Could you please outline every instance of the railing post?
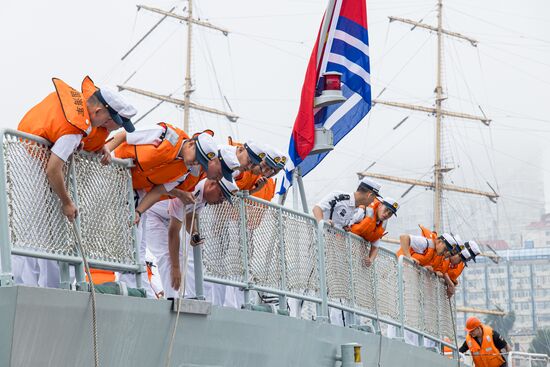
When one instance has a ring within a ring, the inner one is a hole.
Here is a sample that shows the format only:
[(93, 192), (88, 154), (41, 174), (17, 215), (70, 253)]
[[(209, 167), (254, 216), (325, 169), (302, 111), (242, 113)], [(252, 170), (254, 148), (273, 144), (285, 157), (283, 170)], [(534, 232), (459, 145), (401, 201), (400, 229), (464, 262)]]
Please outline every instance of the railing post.
[(247, 221), (245, 199), (248, 195), (248, 191), (243, 192), (239, 192), (238, 195), (240, 199), (239, 203), (240, 230), (241, 234), (240, 239), (242, 255), (243, 273), (243, 282), (248, 285), (244, 289), (244, 304), (245, 308), (250, 307), (251, 303), (250, 299), (249, 278), (248, 251), (248, 244)]
[(71, 285), (70, 276), (69, 265), (67, 262), (63, 262), (59, 261), (58, 264), (59, 264), (60, 276), (60, 288), (63, 289), (70, 289), (70, 283)]
[(197, 300), (205, 300), (204, 291), (204, 286), (202, 256), (202, 245), (198, 245), (193, 247), (194, 268), (195, 282), (195, 292)]
[(436, 347), (438, 351), (442, 352), (443, 350), (442, 346), (441, 341), (443, 338), (441, 328), (441, 296), (441, 287), (442, 283), (438, 278), (437, 281), (437, 295), (436, 299), (437, 303), (437, 331), (436, 329), (437, 337), (438, 341), (436, 343)]
[[(424, 268), (414, 269), (419, 271), (417, 273), (420, 281), (418, 281), (419, 287), (419, 310), (418, 310), (420, 317), (419, 329), (422, 329), (422, 326), (425, 325), (425, 308), (424, 287), (426, 286), (425, 281), (427, 276), (427, 272)], [(425, 344), (424, 342), (424, 338), (423, 334), (418, 334), (419, 346), (423, 348)], [(424, 329), (420, 331), (425, 331)]]
[[(132, 241), (134, 249), (135, 257), (134, 255), (135, 262), (138, 266), (138, 270), (135, 274), (136, 280), (136, 288), (142, 288), (142, 281), (141, 274), (146, 271), (144, 265), (140, 256), (140, 241), (138, 241), (138, 230), (137, 225), (132, 225)], [(127, 174), (128, 200), (130, 212), (130, 223), (134, 223), (136, 198), (133, 188), (132, 177), (130, 173), (130, 169), (126, 169)], [(143, 233), (140, 234), (143, 236)], [(142, 223), (139, 225), (143, 225)]]
[[(283, 221), (282, 208), (277, 209), (278, 219), (278, 229), (279, 243), (280, 253), (281, 281), (280, 285), (282, 290), (287, 291), (286, 278), (286, 256), (284, 236)], [(287, 312), (287, 298), (283, 295), (279, 295), (279, 310), (283, 312)]]
[(5, 154), (4, 153), (4, 142), (5, 132), (2, 130), (0, 145), (0, 262), (0, 287), (5, 286), (11, 286), (14, 284), (11, 264), (11, 247), (8, 215), (7, 196), (7, 188), (6, 184), (7, 182)]
[[(78, 153), (73, 153), (73, 155), (69, 161), (69, 169), (66, 175), (69, 175), (70, 181), (69, 190), (71, 194), (73, 201), (76, 207), (79, 208), (79, 201), (76, 176), (76, 167), (75, 169), (76, 162), (75, 155)], [(88, 282), (86, 282), (84, 266), (83, 262), (78, 263), (80, 264), (75, 265), (75, 274), (77, 289), (82, 290), (88, 291)], [(81, 234), (81, 214), (79, 213), (75, 219), (76, 231)], [(89, 279), (88, 281), (90, 282), (93, 280)], [(75, 237), (74, 239), (76, 242), (77, 240)], [(78, 247), (76, 247), (76, 248), (78, 252)], [(60, 270), (61, 268), (61, 262), (60, 264)], [(84, 244), (81, 245), (84, 247)]]
[(328, 298), (326, 281), (325, 258), (325, 252), (324, 229), (324, 221), (320, 220), (317, 227), (318, 262), (319, 284), (319, 289), (321, 298), (321, 302), (320, 313), (316, 319), (322, 322), (328, 322)]
[[(353, 270), (353, 254), (351, 236), (349, 233), (346, 233), (346, 242), (348, 251), (349, 267), (349, 273), (351, 297), (351, 304), (353, 309), (355, 309), (356, 302), (355, 301), (355, 292)], [(351, 312), (344, 313), (349, 317), (349, 321), (347, 326), (352, 326), (357, 324), (356, 314)]]
[(399, 314), (401, 327), (400, 328), (400, 336), (404, 338), (404, 317), (405, 319), (404, 310), (404, 286), (403, 271), (404, 263), (403, 256), (398, 257), (398, 278), (399, 300)]
[[(373, 280), (374, 284), (372, 284), (373, 288), (373, 293), (374, 301), (373, 303), (375, 308), (376, 320), (373, 320), (373, 325), (375, 332), (380, 334), (381, 335), (382, 335), (382, 331), (380, 325), (379, 317), (378, 296), (378, 280), (377, 263), (376, 261), (371, 264), (371, 266), (373, 274)], [(372, 244), (369, 245), (372, 246)]]

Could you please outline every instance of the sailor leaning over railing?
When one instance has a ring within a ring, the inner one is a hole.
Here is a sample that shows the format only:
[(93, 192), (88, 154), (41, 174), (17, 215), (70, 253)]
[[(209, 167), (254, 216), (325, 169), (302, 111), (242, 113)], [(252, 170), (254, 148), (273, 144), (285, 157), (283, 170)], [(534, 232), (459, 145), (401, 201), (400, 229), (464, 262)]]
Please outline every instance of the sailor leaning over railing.
[[(111, 159), (110, 150), (105, 145), (105, 141), (110, 132), (122, 127), (129, 132), (134, 131), (134, 127), (130, 120), (138, 111), (114, 88), (107, 87), (99, 89), (87, 75), (82, 82), (81, 91), (77, 91), (58, 78), (52, 78), (55, 90), (27, 112), (18, 126), (18, 130), (42, 137), (52, 143), (51, 154), (46, 165), (46, 175), (51, 188), (60, 199), (62, 213), (72, 222), (78, 214), (78, 209), (67, 192), (63, 170), (65, 164), (74, 151), (80, 148), (86, 151), (96, 152), (101, 155), (101, 164), (108, 164)], [(13, 272), (16, 279), (24, 280), (26, 284), (50, 287), (59, 287), (59, 268), (56, 261), (27, 258), (15, 258)]]

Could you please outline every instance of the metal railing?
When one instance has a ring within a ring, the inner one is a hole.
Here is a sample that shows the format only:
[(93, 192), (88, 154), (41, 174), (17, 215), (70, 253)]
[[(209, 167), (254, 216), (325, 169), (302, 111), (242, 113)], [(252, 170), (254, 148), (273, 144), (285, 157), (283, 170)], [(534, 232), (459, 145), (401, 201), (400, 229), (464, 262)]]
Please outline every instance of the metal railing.
[[(405, 258), (398, 258), (390, 251), (380, 248), (375, 262), (368, 267), (364, 262), (371, 245), (355, 235), (335, 228), (306, 214), (242, 194), (232, 204), (209, 205), (200, 213), (198, 223), (206, 244), (194, 248), (197, 298), (203, 298), (203, 280), (243, 289), (245, 307), (252, 307), (251, 292), (260, 292), (279, 296), (279, 311), (287, 312), (287, 298), (300, 300), (304, 307), (314, 305), (311, 313), (321, 322), (328, 322), (330, 309), (343, 310), (349, 326), (360, 327), (367, 321), (378, 334), (390, 325), (402, 337), (407, 332), (419, 335), (421, 346), (425, 338), (434, 342), (439, 351), (445, 345), (456, 351), (455, 345), (444, 341), (454, 339), (451, 303), (446, 299), (444, 282)], [(59, 200), (51, 190), (45, 174), (45, 168), (50, 153), (48, 141), (19, 131), (3, 130), (0, 148), (0, 286), (12, 284), (10, 254), (50, 259), (75, 266), (78, 283), (85, 283), (82, 264), (69, 223), (61, 214)], [(79, 152), (74, 155), (74, 163), (65, 167), (68, 190), (80, 210), (76, 224), (92, 267), (138, 273), (142, 271), (135, 236), (135, 226), (130, 226), (135, 208), (128, 162), (114, 160), (109, 166), (102, 166), (95, 155)]]
[[(241, 288), (244, 293), (245, 307), (252, 307), (250, 292), (255, 291), (279, 296), (279, 307), (282, 312), (287, 310), (287, 297), (315, 303), (315, 318), (326, 322), (329, 318), (329, 308), (339, 309), (347, 314), (348, 325), (359, 327), (361, 318), (369, 319), (376, 332), (381, 332), (381, 323), (397, 328), (399, 336), (409, 332), (419, 335), (419, 345), (424, 345), (424, 338), (432, 340), (438, 349), (445, 345), (455, 350), (455, 345), (444, 340), (454, 340), (452, 303), (447, 299), (444, 282), (427, 270), (402, 257), (398, 259), (393, 252), (380, 248), (376, 261), (369, 267), (364, 262), (371, 245), (355, 235), (333, 227), (322, 221), (318, 224), (312, 216), (276, 205), (244, 194), (240, 194), (232, 205), (226, 203), (206, 207), (199, 215), (200, 232), (206, 239), (200, 251), (195, 251), (201, 258), (195, 258), (195, 266), (203, 266), (202, 272), (206, 281)], [(197, 296), (202, 297), (202, 284), (196, 284)]]
[(509, 367), (548, 367), (550, 364), (550, 357), (545, 354), (527, 353), (514, 351), (508, 353), (507, 359)]
[[(49, 185), (46, 174), (46, 167), (50, 154), (50, 143), (44, 139), (30, 134), (7, 129), (1, 130), (0, 159), (0, 234), (1, 264), (0, 285), (10, 285), (12, 281), (11, 259), (9, 254), (34, 257), (60, 261), (62, 284), (68, 285), (68, 264), (74, 265), (77, 284), (84, 285), (85, 281), (82, 260), (75, 243), (75, 237), (71, 225), (61, 212), (60, 201)], [(129, 170), (131, 162), (114, 159), (108, 167), (100, 164), (98, 155), (78, 151), (64, 167), (67, 189), (72, 199), (80, 210), (75, 222), (77, 231), (81, 233), (83, 247), (87, 255), (90, 266), (103, 269), (138, 273), (142, 271), (136, 246), (135, 228), (131, 225), (134, 215), (134, 198)]]

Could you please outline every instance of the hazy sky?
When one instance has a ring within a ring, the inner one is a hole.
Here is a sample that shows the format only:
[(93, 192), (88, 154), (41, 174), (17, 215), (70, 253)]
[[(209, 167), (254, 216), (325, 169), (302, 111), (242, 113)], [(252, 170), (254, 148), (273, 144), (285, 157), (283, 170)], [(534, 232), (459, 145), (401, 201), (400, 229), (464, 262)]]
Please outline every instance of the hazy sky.
[[(510, 185), (526, 170), (535, 175), (550, 172), (542, 159), (550, 133), (550, 109), (547, 91), (550, 85), (550, 6), (546, 0), (444, 1), (444, 27), (480, 40), (477, 49), (466, 42), (444, 38), (444, 87), (447, 97), (446, 108), (480, 115), (479, 104), (493, 121), (489, 128), (477, 122), (444, 119), (444, 160), (455, 169), (446, 177), (448, 182), (488, 191), (487, 180), (502, 193), (502, 214), (512, 219), (517, 213), (506, 212), (506, 207), (529, 207), (544, 200), (543, 190), (534, 191), (527, 181), (522, 189)], [(3, 86), (0, 107), (3, 112), (0, 127), (15, 129), (24, 112), (52, 90), (51, 77), (60, 77), (77, 88), (84, 75), (89, 74), (98, 85), (121, 83), (136, 72), (126, 84), (181, 98), (185, 66), (185, 25), (173, 19), (167, 20), (123, 62), (119, 59), (161, 16), (141, 10), (137, 12), (134, 1), (9, 1), (3, 1), (0, 17), (0, 43), (3, 49), (0, 65)], [(326, 0), (234, 1), (199, 0), (194, 8), (200, 17), (231, 30), (228, 38), (216, 31), (195, 28), (193, 67), (195, 88), (194, 101), (225, 109), (224, 95), (241, 119), (234, 125), (224, 118), (193, 112), (191, 131), (213, 127), (221, 142), (228, 134), (243, 140), (249, 138), (274, 144), (285, 150), (296, 113), (307, 60), (326, 4)], [(310, 204), (332, 189), (352, 190), (358, 181), (355, 173), (376, 162), (370, 171), (430, 180), (433, 162), (433, 117), (421, 113), (376, 106), (367, 117), (305, 181)], [(435, 80), (436, 36), (425, 30), (387, 21), (388, 14), (436, 24), (435, 0), (370, 0), (368, 8), (373, 98), (386, 88), (380, 99), (432, 105)], [(183, 117), (181, 109), (165, 104), (137, 125), (147, 126), (162, 121), (181, 124)], [(430, 200), (430, 192), (416, 189), (403, 199), (407, 207)], [(151, 1), (144, 4), (168, 10), (174, 5), (181, 15), (185, 2)], [(129, 94), (142, 114), (157, 102)], [(383, 194), (399, 197), (407, 187), (384, 183)], [(428, 204), (424, 223), (431, 224), (431, 212)], [(408, 115), (408, 120), (395, 131), (394, 126)]]

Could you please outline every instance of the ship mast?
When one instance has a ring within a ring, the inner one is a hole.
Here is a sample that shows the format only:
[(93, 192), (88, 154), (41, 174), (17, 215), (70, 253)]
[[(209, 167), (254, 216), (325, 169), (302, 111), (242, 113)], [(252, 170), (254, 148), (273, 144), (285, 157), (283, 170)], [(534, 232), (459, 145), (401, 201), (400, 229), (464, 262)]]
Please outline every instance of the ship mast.
[(366, 171), (358, 173), (359, 177), (370, 177), (390, 181), (404, 183), (414, 186), (422, 186), (432, 188), (434, 192), (433, 209), (433, 218), (434, 230), (441, 233), (442, 227), (442, 195), (445, 190), (484, 196), (495, 202), (499, 195), (491, 188), (492, 192), (488, 192), (450, 185), (444, 184), (444, 174), (452, 169), (452, 167), (443, 167), (441, 158), (442, 142), (442, 125), (444, 116), (453, 117), (470, 120), (479, 121), (488, 126), (491, 120), (484, 116), (478, 116), (457, 112), (450, 111), (443, 109), (442, 103), (447, 98), (443, 96), (442, 76), (443, 62), (442, 58), (443, 52), (443, 35), (457, 38), (469, 41), (475, 48), (478, 42), (471, 38), (456, 32), (445, 30), (442, 23), (442, 13), (443, 7), (442, 0), (437, 0), (437, 27), (408, 19), (389, 16), (389, 22), (395, 21), (407, 24), (413, 25), (413, 29), (417, 27), (426, 29), (437, 33), (437, 63), (434, 107), (416, 105), (373, 99), (373, 105), (378, 104), (401, 108), (411, 110), (428, 112), (435, 115), (435, 128), (434, 181), (426, 181), (416, 180), (368, 172)]
[[(194, 90), (191, 78), (192, 48), (192, 28), (193, 24), (218, 31), (227, 37), (229, 30), (217, 26), (205, 21), (193, 18), (193, 0), (188, 0), (187, 16), (183, 16), (172, 12), (174, 8), (170, 11), (165, 11), (160, 9), (142, 5), (137, 5), (138, 9), (142, 9), (159, 14), (163, 15), (162, 19), (154, 25), (152, 29), (146, 33), (145, 37), (167, 17), (175, 18), (181, 21), (187, 22), (187, 37), (186, 64), (184, 100), (173, 98), (171, 95), (165, 96), (141, 89), (124, 85), (118, 85), (119, 89), (128, 91), (155, 99), (161, 101), (154, 108), (158, 107), (163, 101), (183, 107), (184, 113), (184, 118), (183, 125), (184, 131), (189, 132), (190, 109), (193, 109), (209, 113), (226, 117), (230, 122), (236, 122), (239, 117), (234, 113), (222, 111), (217, 109), (195, 103), (191, 101), (191, 95)], [(143, 39), (142, 37), (138, 42), (128, 53), (123, 56), (124, 59)]]

